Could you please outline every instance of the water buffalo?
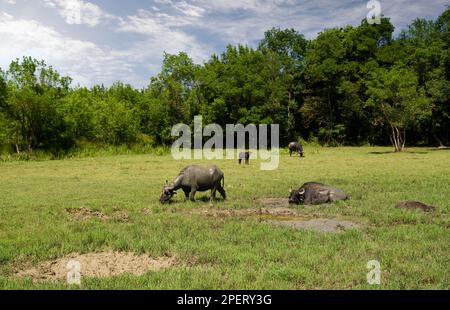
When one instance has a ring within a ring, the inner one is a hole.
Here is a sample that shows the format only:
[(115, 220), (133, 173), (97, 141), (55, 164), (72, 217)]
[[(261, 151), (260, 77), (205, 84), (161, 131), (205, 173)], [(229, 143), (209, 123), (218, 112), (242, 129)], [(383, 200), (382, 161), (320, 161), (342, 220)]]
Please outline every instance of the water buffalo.
[(290, 156), (292, 157), (292, 153), (294, 152), (298, 152), (300, 156), (300, 157), (304, 157), (304, 153), (302, 145), (296, 142), (291, 142), (289, 145)]
[(433, 206), (427, 205), (421, 202), (415, 201), (405, 201), (398, 203), (396, 206), (396, 208), (403, 209), (407, 209), (411, 210), (416, 209), (423, 210), (421, 211), (428, 212), (435, 211), (436, 208)]
[(251, 152), (245, 151), (247, 152), (243, 152), (239, 153), (239, 165), (241, 165), (243, 159), (245, 159), (246, 166), (247, 165), (249, 165), (250, 155), (251, 157), (252, 152)]
[(349, 198), (342, 190), (325, 185), (321, 183), (313, 182), (308, 182), (303, 185), (299, 190), (290, 190), (289, 204), (297, 204), (314, 205), (327, 203), (334, 202), (340, 200), (345, 200)]
[(191, 201), (195, 202), (195, 195), (197, 191), (203, 192), (211, 189), (211, 200), (216, 198), (216, 191), (218, 191), (225, 200), (226, 198), (226, 194), (224, 188), (224, 173), (216, 166), (210, 166), (206, 167), (193, 165), (184, 168), (171, 184), (166, 184), (164, 187), (159, 201), (164, 204), (169, 202), (176, 193), (177, 190), (182, 189), (185, 194), (186, 200), (190, 199)]

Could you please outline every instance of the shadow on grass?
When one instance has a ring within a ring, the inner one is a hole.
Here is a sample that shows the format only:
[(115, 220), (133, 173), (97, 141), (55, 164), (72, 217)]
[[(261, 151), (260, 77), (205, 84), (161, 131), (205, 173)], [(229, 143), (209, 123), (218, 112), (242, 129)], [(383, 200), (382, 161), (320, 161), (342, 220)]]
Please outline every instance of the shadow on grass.
[(422, 151), (416, 151), (406, 150), (402, 152), (390, 151), (378, 151), (370, 152), (367, 154), (374, 155), (378, 155), (395, 154), (427, 154), (430, 152)]
[[(201, 196), (203, 197), (196, 198), (196, 202), (198, 202), (209, 203), (210, 201), (210, 196)], [(223, 198), (218, 198), (218, 197), (212, 202), (220, 202), (224, 201)]]
[[(171, 205), (181, 204), (188, 203), (194, 204), (197, 203), (210, 203), (210, 196), (203, 196), (199, 197), (196, 197), (196, 201), (194, 202), (187, 200), (181, 199), (183, 200), (172, 200), (168, 203)], [(214, 200), (213, 201), (214, 203), (219, 202), (225, 202), (225, 201), (222, 197), (218, 197)]]
[(450, 147), (441, 147), (437, 148), (431, 148), (427, 150), (431, 151), (450, 151)]
[(367, 154), (374, 155), (379, 155), (390, 154), (394, 154), (397, 152), (393, 151), (379, 151), (377, 152), (370, 152)]

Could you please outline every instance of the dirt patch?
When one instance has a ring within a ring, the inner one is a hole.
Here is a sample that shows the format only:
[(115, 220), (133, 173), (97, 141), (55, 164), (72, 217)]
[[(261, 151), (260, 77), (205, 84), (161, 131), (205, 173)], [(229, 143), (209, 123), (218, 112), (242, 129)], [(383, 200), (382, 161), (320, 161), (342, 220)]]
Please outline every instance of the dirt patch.
[(107, 220), (113, 220), (121, 222), (129, 222), (129, 217), (128, 213), (124, 211), (119, 211), (116, 207), (112, 215), (108, 215), (104, 213), (99, 211), (95, 211), (85, 207), (81, 207), (79, 208), (67, 208), (66, 211), (68, 213), (76, 219), (82, 221), (88, 220), (94, 218), (106, 221)]
[(284, 208), (288, 208), (289, 206), (289, 199), (287, 198), (265, 198), (263, 199), (259, 199), (257, 203), (267, 208), (280, 208), (280, 207)]
[(81, 278), (86, 277), (96, 278), (109, 277), (122, 274), (142, 275), (149, 271), (155, 271), (170, 267), (176, 264), (175, 257), (167, 257), (155, 258), (145, 255), (138, 255), (128, 252), (110, 252), (93, 253), (78, 255), (80, 254), (73, 254), (54, 260), (42, 263), (38, 266), (23, 270), (16, 271), (16, 276), (21, 277), (29, 277), (34, 280), (43, 281), (55, 281), (66, 280), (68, 272), (72, 269), (70, 267), (73, 262), (79, 263), (80, 268)]
[(178, 209), (173, 212), (186, 213), (190, 215), (201, 215), (211, 217), (265, 217), (263, 216), (272, 217), (287, 217), (298, 216), (299, 214), (297, 210), (289, 208), (289, 204), (288, 199), (280, 198), (266, 198), (257, 200), (257, 204), (262, 206), (258, 208), (230, 209), (209, 208), (207, 209), (193, 209), (188, 210), (184, 209)]
[(351, 229), (359, 229), (360, 225), (351, 221), (334, 219), (313, 219), (309, 220), (289, 220), (283, 221), (271, 220), (266, 222), (278, 226), (282, 226), (294, 228), (298, 229), (302, 229), (320, 232), (340, 232)]
[(273, 207), (237, 209), (215, 209), (211, 208), (207, 209), (194, 209), (189, 210), (183, 209), (173, 210), (174, 213), (182, 213), (192, 215), (199, 215), (218, 218), (233, 217), (243, 217), (254, 218), (263, 223), (269, 223), (274, 225), (321, 232), (340, 232), (352, 229), (359, 229), (362, 225), (348, 220), (319, 218), (313, 219), (299, 212), (295, 209), (284, 207), (276, 207), (275, 205), (288, 202), (281, 199), (266, 199), (258, 200), (265, 205), (270, 205)]
[(145, 209), (142, 209), (142, 213), (146, 215), (149, 215), (153, 213), (151, 209), (147, 208), (143, 208)]
[(123, 222), (124, 223), (129, 222), (129, 216), (127, 212), (123, 211), (117, 211), (113, 213), (112, 219), (119, 222)]
[(240, 217), (263, 216), (294, 216), (298, 215), (298, 212), (292, 209), (279, 207), (274, 208), (258, 208), (236, 209), (204, 209), (188, 210), (187, 212), (192, 215), (202, 215), (210, 217)]
[(79, 207), (81, 208), (67, 208), (66, 211), (68, 213), (78, 220), (87, 220), (93, 218), (97, 218), (103, 220), (107, 220), (109, 217), (105, 214), (99, 211), (94, 211), (90, 209), (83, 207)]
[(423, 203), (415, 201), (403, 201), (405, 202), (401, 202), (396, 205), (396, 208), (402, 209), (415, 210), (421, 210), (425, 212), (430, 212), (435, 211), (435, 207), (427, 205)]

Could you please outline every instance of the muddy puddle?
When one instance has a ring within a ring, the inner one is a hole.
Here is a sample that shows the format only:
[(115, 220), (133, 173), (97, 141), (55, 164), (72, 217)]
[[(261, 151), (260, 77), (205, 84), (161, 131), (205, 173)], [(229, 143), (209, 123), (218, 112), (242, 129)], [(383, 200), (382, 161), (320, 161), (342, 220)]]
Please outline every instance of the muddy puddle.
[(127, 212), (116, 209), (113, 213), (109, 215), (104, 213), (100, 211), (93, 210), (85, 207), (80, 207), (78, 208), (67, 208), (65, 211), (75, 219), (81, 221), (85, 221), (91, 219), (98, 219), (103, 221), (112, 220), (120, 222), (129, 222), (129, 216)]
[(114, 276), (122, 274), (129, 274), (139, 276), (151, 271), (156, 271), (174, 266), (177, 260), (173, 257), (162, 257), (154, 258), (147, 255), (140, 255), (130, 252), (117, 252), (109, 251), (107, 252), (80, 254), (71, 254), (64, 257), (44, 262), (31, 267), (16, 271), (15, 276), (23, 278), (30, 278), (37, 281), (63, 281), (67, 279), (69, 272), (74, 271), (79, 272), (81, 279), (84, 277), (97, 278), (101, 278)]
[(271, 224), (275, 226), (286, 227), (296, 229), (306, 230), (318, 232), (330, 232), (334, 233), (341, 232), (354, 229), (358, 229), (362, 226), (360, 224), (347, 220), (335, 219), (319, 218), (315, 219), (299, 218), (293, 219), (271, 219), (266, 221), (266, 223)]

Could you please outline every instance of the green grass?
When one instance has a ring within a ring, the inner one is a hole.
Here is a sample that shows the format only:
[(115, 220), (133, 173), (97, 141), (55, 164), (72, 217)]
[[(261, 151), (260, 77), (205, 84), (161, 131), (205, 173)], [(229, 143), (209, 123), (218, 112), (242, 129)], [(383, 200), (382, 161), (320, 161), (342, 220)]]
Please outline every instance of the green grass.
[[(279, 169), (275, 171), (261, 171), (256, 160), (249, 166), (238, 166), (236, 161), (214, 161), (225, 173), (225, 187), (230, 200), (216, 203), (216, 208), (250, 208), (256, 206), (255, 199), (267, 197), (286, 197), (290, 187), (298, 187), (306, 181), (319, 181), (341, 188), (351, 196), (351, 200), (330, 205), (298, 208), (301, 213), (310, 216), (349, 218), (364, 224), (362, 230), (333, 234), (297, 230), (260, 223), (256, 218), (212, 218), (196, 215), (182, 214), (176, 210), (187, 208), (210, 208), (209, 202), (185, 203), (181, 192), (172, 205), (162, 206), (157, 202), (165, 179), (171, 180), (189, 161), (173, 161), (170, 156), (135, 155), (69, 159), (58, 161), (18, 162), (0, 162), (0, 289), (72, 289), (63, 283), (39, 283), (13, 277), (13, 271), (18, 267), (59, 257), (75, 252), (84, 253), (109, 249), (142, 253), (157, 256), (172, 253), (181, 261), (196, 261), (193, 266), (172, 268), (138, 277), (127, 275), (98, 279), (83, 279), (81, 289), (360, 289), (450, 289), (450, 151), (419, 148), (400, 154), (390, 152), (392, 148), (320, 148), (306, 149), (306, 159), (290, 158), (284, 150)], [(64, 210), (72, 207), (87, 207), (110, 214), (116, 207), (129, 213), (129, 223), (96, 220), (77, 221)], [(403, 200), (418, 200), (438, 207), (435, 213), (394, 209), (395, 204)], [(381, 261), (382, 277), (380, 286), (369, 286), (366, 280), (367, 262), (374, 259)], [(148, 215), (142, 213), (144, 207), (154, 212)]]

